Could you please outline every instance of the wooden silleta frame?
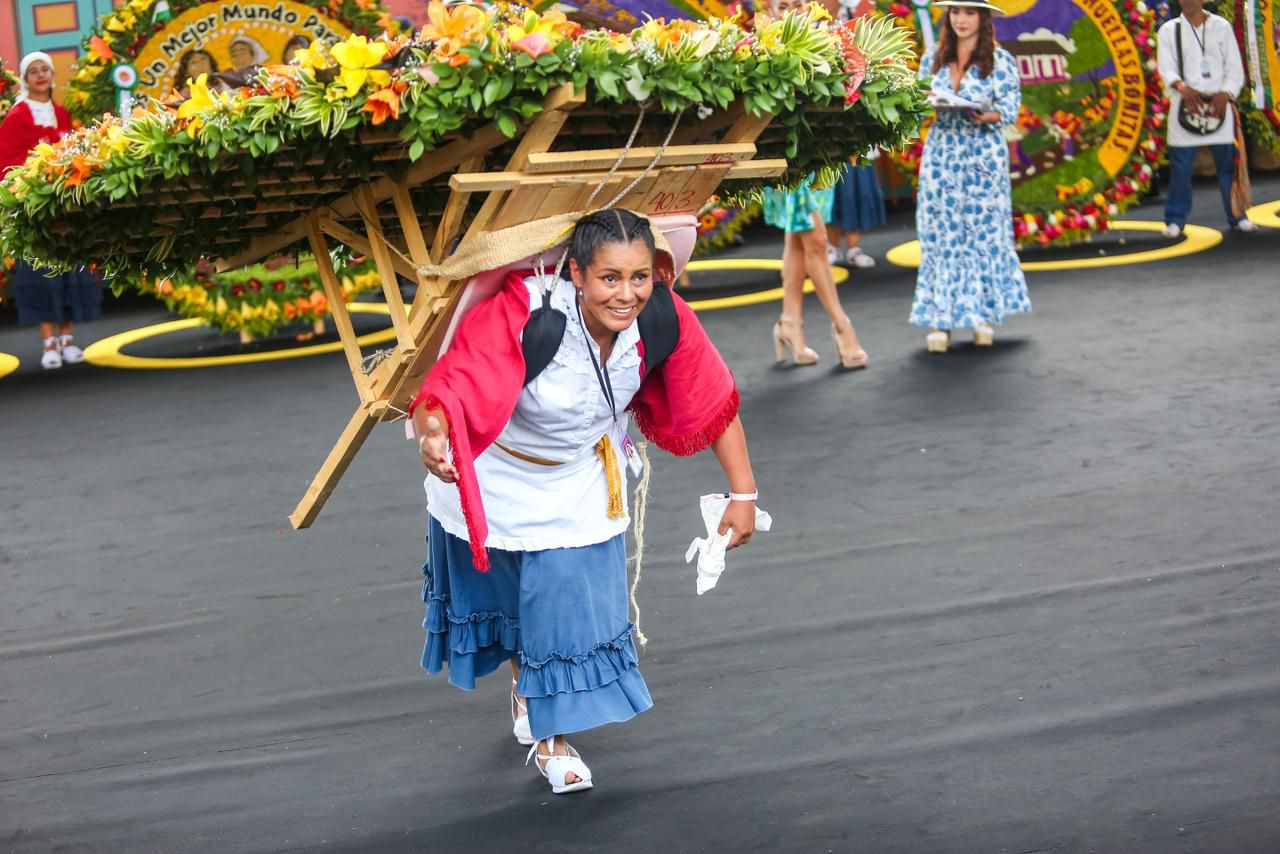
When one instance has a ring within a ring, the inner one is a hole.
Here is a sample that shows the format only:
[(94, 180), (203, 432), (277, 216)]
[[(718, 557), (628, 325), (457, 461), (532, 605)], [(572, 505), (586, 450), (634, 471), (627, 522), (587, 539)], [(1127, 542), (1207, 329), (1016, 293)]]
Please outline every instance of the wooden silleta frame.
[[(422, 274), (418, 268), (440, 263), (448, 253), (482, 233), (586, 208), (588, 198), (604, 183), (597, 198), (610, 199), (644, 175), (615, 205), (647, 215), (696, 214), (725, 180), (773, 177), (786, 171), (785, 160), (753, 160), (757, 141), (773, 117), (747, 115), (739, 104), (678, 129), (664, 149), (657, 144), (668, 137), (674, 116), (656, 113), (645, 116), (635, 145), (627, 149), (589, 147), (593, 136), (616, 143), (617, 135), (600, 112), (582, 109), (586, 97), (567, 86), (549, 92), (541, 113), (520, 129), (513, 152), (504, 163), (492, 163), (492, 155), (512, 142), (493, 124), (451, 141), (409, 166), (398, 181), (384, 175), (343, 194), (254, 239), (248, 248), (220, 260), (221, 269), (248, 264), (305, 238), (315, 257), (360, 402), (289, 519), (295, 528), (310, 527), (376, 423), (400, 418), (434, 360), (467, 281), (438, 279)], [(391, 352), (366, 373), (362, 353), (328, 252), (331, 238), (374, 259), (396, 336)], [(448, 192), (443, 211), (422, 215), (411, 194), (417, 188), (447, 177)], [(417, 283), (416, 295), (408, 306), (402, 299), (398, 276)]]

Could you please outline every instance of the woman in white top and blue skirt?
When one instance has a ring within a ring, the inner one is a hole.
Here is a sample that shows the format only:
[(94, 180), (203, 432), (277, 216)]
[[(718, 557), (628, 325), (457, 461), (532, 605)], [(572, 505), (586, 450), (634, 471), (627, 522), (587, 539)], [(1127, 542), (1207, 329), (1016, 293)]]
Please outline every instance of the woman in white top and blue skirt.
[[(647, 220), (626, 211), (607, 210), (587, 216), (575, 228), (568, 251), (571, 280), (558, 280), (545, 296), (535, 275), (511, 274), (502, 291), (469, 312), (411, 407), (426, 468), (429, 518), (424, 666), (429, 674), (448, 669), (451, 684), (472, 691), (476, 679), (511, 662), (513, 733), (558, 794), (592, 787), (592, 772), (562, 736), (629, 719), (653, 705), (639, 666), (628, 605), (625, 533), (628, 523), (626, 475), (635, 451), (627, 434), (629, 412), (649, 439), (678, 455), (712, 447), (725, 472), (731, 497), (720, 531), (733, 530), (731, 548), (748, 540), (754, 527), (755, 486), (732, 378), (689, 307), (656, 279), (655, 239)], [(553, 358), (531, 378), (525, 344), (538, 311), (565, 318)], [(659, 365), (637, 322), (651, 300), (666, 308), (671, 348)]]

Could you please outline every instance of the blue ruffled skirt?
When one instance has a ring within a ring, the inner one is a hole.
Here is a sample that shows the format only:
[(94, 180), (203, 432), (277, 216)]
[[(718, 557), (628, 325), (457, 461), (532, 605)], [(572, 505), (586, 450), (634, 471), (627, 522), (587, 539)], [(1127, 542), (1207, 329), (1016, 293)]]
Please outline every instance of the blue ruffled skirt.
[(428, 560), (423, 570), (426, 642), (421, 665), (431, 675), (448, 667), (450, 684), (474, 691), (476, 678), (495, 671), (513, 657), (521, 668), (516, 691), (526, 698), (534, 739), (588, 730), (606, 723), (625, 721), (652, 707), (652, 699), (641, 675), (629, 620), (624, 535), (587, 547), (524, 552), (490, 549), (491, 570), (485, 574), (474, 570), (467, 541), (448, 534), (434, 517), (429, 520)]

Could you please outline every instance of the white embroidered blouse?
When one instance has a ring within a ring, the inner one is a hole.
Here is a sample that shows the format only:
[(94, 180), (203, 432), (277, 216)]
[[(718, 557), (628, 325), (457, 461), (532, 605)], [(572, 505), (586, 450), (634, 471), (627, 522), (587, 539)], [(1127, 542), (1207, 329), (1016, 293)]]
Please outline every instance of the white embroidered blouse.
[[(498, 439), (475, 460), (475, 471), (488, 521), (487, 547), (517, 552), (579, 547), (604, 542), (625, 531), (630, 518), (608, 519), (608, 480), (595, 446), (602, 436), (613, 431), (614, 419), (592, 362), (592, 353), (599, 364), (599, 349), (580, 323), (573, 283), (562, 280), (552, 294), (552, 305), (567, 316), (566, 330), (559, 349), (546, 369), (523, 389), (514, 412)], [(642, 383), (638, 326), (633, 322), (617, 339), (606, 366), (620, 423), (626, 428), (626, 408)], [(451, 534), (467, 541), (468, 533), (457, 487), (428, 475), (424, 484), (428, 500), (428, 512)], [(621, 448), (614, 449), (626, 509), (626, 460)], [(528, 278), (531, 309), (542, 306), (535, 279)], [(504, 449), (561, 465), (550, 466), (523, 460)]]

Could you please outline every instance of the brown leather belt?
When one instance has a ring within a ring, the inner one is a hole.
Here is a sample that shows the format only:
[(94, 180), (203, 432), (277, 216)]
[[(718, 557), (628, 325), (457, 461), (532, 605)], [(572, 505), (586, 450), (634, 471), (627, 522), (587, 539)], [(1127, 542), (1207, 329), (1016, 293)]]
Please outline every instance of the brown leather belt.
[(521, 452), (507, 447), (495, 441), (494, 445), (506, 453), (513, 457), (532, 464), (548, 467), (553, 467), (563, 465), (563, 463), (525, 454)]

